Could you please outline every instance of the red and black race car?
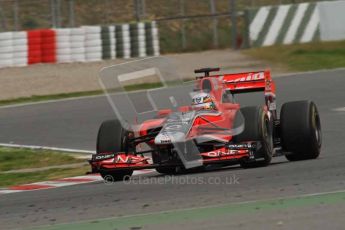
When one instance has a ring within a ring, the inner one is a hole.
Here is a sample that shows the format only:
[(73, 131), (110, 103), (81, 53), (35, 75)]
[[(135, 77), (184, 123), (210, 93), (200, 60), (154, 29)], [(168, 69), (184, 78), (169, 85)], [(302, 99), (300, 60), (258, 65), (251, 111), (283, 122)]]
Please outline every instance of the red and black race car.
[[(155, 117), (140, 123), (140, 131), (132, 131), (130, 127), (124, 128), (119, 120), (110, 120), (103, 122), (99, 129), (97, 140), (97, 153), (93, 155), (90, 161), (92, 172), (99, 172), (104, 179), (121, 180), (132, 175), (134, 170), (149, 169), (156, 169), (158, 173), (172, 174), (193, 168), (202, 168), (212, 165), (226, 166), (236, 164), (240, 164), (243, 168), (268, 166), (271, 161), (272, 157), (285, 155), (288, 160), (293, 161), (318, 158), (322, 144), (320, 118), (316, 105), (311, 101), (294, 101), (283, 104), (278, 118), (276, 106), (275, 84), (272, 79), (269, 71), (263, 71), (232, 74), (210, 75), (210, 72), (219, 71), (219, 68), (205, 68), (194, 71), (203, 75), (196, 78), (194, 92), (207, 94), (206, 99), (212, 101), (214, 108), (200, 108), (189, 105), (179, 107), (177, 111), (165, 110), (158, 111)], [(242, 107), (236, 100), (236, 95), (239, 94), (263, 91), (262, 105)], [(146, 149), (139, 148), (139, 146), (146, 142)], [(199, 97), (193, 104), (198, 104)]]

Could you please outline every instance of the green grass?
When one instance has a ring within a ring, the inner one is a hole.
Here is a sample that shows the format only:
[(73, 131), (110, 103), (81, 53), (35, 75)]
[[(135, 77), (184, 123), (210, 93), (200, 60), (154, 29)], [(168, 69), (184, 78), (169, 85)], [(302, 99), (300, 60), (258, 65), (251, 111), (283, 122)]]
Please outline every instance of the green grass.
[(17, 173), (2, 173), (2, 172), (11, 170), (39, 168), (43, 167), (63, 165), (65, 164), (80, 163), (87, 162), (82, 159), (77, 159), (70, 155), (66, 153), (53, 151), (41, 150), (34, 150), (15, 148), (6, 148), (0, 147), (0, 187), (40, 181), (74, 176), (82, 175), (89, 170), (89, 166), (73, 168), (50, 169), (42, 171), (33, 172)]
[(70, 155), (65, 153), (53, 151), (43, 150), (34, 150), (18, 148), (4, 148), (0, 147), (0, 171), (6, 171), (19, 169), (36, 168), (51, 166), (66, 164), (78, 163), (85, 162), (85, 160), (77, 159)]
[(318, 42), (314, 43), (302, 44), (286, 45), (257, 48), (247, 50), (242, 52), (243, 53), (262, 60), (266, 60), (274, 64), (285, 66), (292, 71), (307, 71), (325, 69), (330, 69), (334, 68), (345, 67), (345, 41), (341, 41), (337, 42)]
[(83, 166), (85, 167), (76, 168), (54, 169), (47, 170), (43, 171), (26, 173), (15, 173), (1, 174), (0, 172), (0, 187), (5, 187), (24, 184), (37, 182), (49, 180), (59, 179), (67, 177), (77, 176), (84, 175), (87, 171), (91, 170), (89, 166)]
[[(25, 103), (36, 102), (51, 100), (55, 100), (73, 98), (88, 96), (101, 95), (105, 93), (101, 90), (97, 90), (93, 91), (77, 92), (48, 95), (36, 95), (29, 97), (23, 97), (5, 100), (1, 100), (0, 102), (0, 106), (15, 104)], [(154, 83), (150, 83), (136, 84), (125, 86), (123, 88), (127, 91), (133, 91), (147, 89), (157, 88), (162, 86), (162, 84), (158, 82)], [(119, 90), (115, 90), (115, 92), (117, 91)]]
[[(297, 210), (305, 210), (319, 208), (330, 210), (337, 210), (336, 207), (343, 207), (345, 200), (345, 192), (339, 192), (297, 196), (293, 197), (279, 198), (274, 198), (266, 200), (259, 200), (247, 202), (229, 203), (224, 202), (221, 204), (203, 207), (194, 207), (183, 209), (178, 209), (161, 212), (143, 212), (139, 215), (135, 215), (119, 216), (108, 218), (90, 219), (77, 222), (49, 225), (33, 228), (37, 230), (89, 230), (100, 229), (104, 230), (125, 229), (170, 229), (171, 225), (190, 226), (197, 226), (204, 223), (225, 220), (225, 221), (234, 220), (240, 216), (244, 219), (259, 215), (272, 216), (276, 213), (291, 213)], [(281, 229), (279, 226), (272, 229)], [(275, 222), (272, 225), (278, 226)]]
[(163, 86), (162, 83), (158, 82), (154, 82), (152, 83), (135, 84), (133, 85), (124, 86), (124, 89), (127, 91), (131, 91), (142, 90), (149, 89), (158, 88)]
[(2, 105), (6, 105), (24, 103), (37, 102), (50, 100), (54, 100), (70, 98), (88, 96), (96, 95), (100, 95), (104, 92), (100, 90), (97, 90), (95, 91), (75, 92), (71, 93), (67, 93), (48, 95), (34, 95), (30, 97), (23, 97), (5, 100), (1, 100), (0, 102), (0, 106)]

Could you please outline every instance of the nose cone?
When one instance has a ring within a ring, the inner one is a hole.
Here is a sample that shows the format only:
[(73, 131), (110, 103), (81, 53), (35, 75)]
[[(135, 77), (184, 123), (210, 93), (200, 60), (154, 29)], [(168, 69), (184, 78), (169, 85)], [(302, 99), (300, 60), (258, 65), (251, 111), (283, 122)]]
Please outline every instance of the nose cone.
[(186, 138), (185, 134), (181, 132), (170, 133), (162, 132), (155, 137), (154, 143), (157, 145), (161, 145), (170, 144), (178, 142), (184, 142)]
[(171, 139), (167, 133), (159, 133), (155, 138), (154, 142), (156, 145), (169, 144), (171, 143)]

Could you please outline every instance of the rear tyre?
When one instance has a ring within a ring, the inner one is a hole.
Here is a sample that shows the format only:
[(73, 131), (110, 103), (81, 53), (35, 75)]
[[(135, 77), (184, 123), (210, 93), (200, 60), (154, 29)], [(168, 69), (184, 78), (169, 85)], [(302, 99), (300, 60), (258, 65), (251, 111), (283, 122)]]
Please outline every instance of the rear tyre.
[(267, 114), (265, 112), (262, 107), (256, 106), (247, 107), (241, 108), (240, 112), (243, 116), (244, 120), (244, 128), (243, 132), (234, 137), (236, 142), (257, 141), (259, 146), (254, 155), (256, 159), (262, 159), (253, 161), (248, 159), (244, 159), (240, 161), (240, 165), (244, 168), (262, 167), (267, 166), (271, 162), (273, 150), (273, 137), (272, 135), (273, 125)]
[(281, 111), (280, 117), (281, 131), (281, 137), (282, 147), (284, 151), (291, 152), (285, 156), (290, 161), (297, 161), (301, 160), (314, 159), (318, 157), (320, 153), (322, 142), (322, 137), (320, 117), (316, 105), (311, 101), (296, 101), (283, 104)]
[[(121, 122), (115, 119), (113, 120), (104, 121), (101, 125), (98, 132), (97, 141), (97, 145), (96, 150), (97, 154), (104, 153), (112, 153), (128, 151), (128, 146), (126, 143), (126, 139), (128, 135), (129, 131), (122, 128)], [(133, 170), (119, 170), (114, 172), (100, 171), (102, 178), (107, 181), (117, 181), (122, 180), (128, 178), (133, 174)]]

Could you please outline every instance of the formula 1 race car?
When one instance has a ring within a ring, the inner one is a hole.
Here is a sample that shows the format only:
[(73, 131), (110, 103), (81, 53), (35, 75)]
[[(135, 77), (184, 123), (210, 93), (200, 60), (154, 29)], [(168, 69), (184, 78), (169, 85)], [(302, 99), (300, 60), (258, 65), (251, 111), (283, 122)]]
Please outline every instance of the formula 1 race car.
[[(262, 71), (243, 73), (215, 75), (210, 75), (211, 72), (219, 71), (219, 68), (206, 68), (195, 70), (195, 72), (203, 75), (196, 78), (194, 90), (197, 96), (192, 99), (191, 105), (181, 106), (176, 112), (168, 109), (158, 111), (155, 117), (141, 122), (139, 131), (134, 131), (129, 127), (125, 128), (118, 119), (104, 121), (100, 126), (97, 139), (97, 151), (89, 162), (93, 173), (99, 172), (105, 180), (121, 180), (132, 175), (134, 170), (149, 169), (156, 169), (157, 172), (165, 174), (174, 174), (188, 169), (190, 163), (197, 163), (195, 167), (204, 168), (213, 165), (225, 166), (239, 164), (245, 168), (268, 166), (273, 157), (284, 155), (290, 161), (314, 159), (319, 156), (322, 142), (320, 118), (317, 108), (314, 102), (308, 100), (288, 102), (282, 105), (279, 118), (276, 108), (275, 84), (272, 79), (269, 71)], [(237, 94), (256, 92), (262, 91), (264, 95), (262, 105), (242, 107), (235, 99)], [(140, 150), (139, 146), (144, 143), (149, 147), (145, 150)]]

